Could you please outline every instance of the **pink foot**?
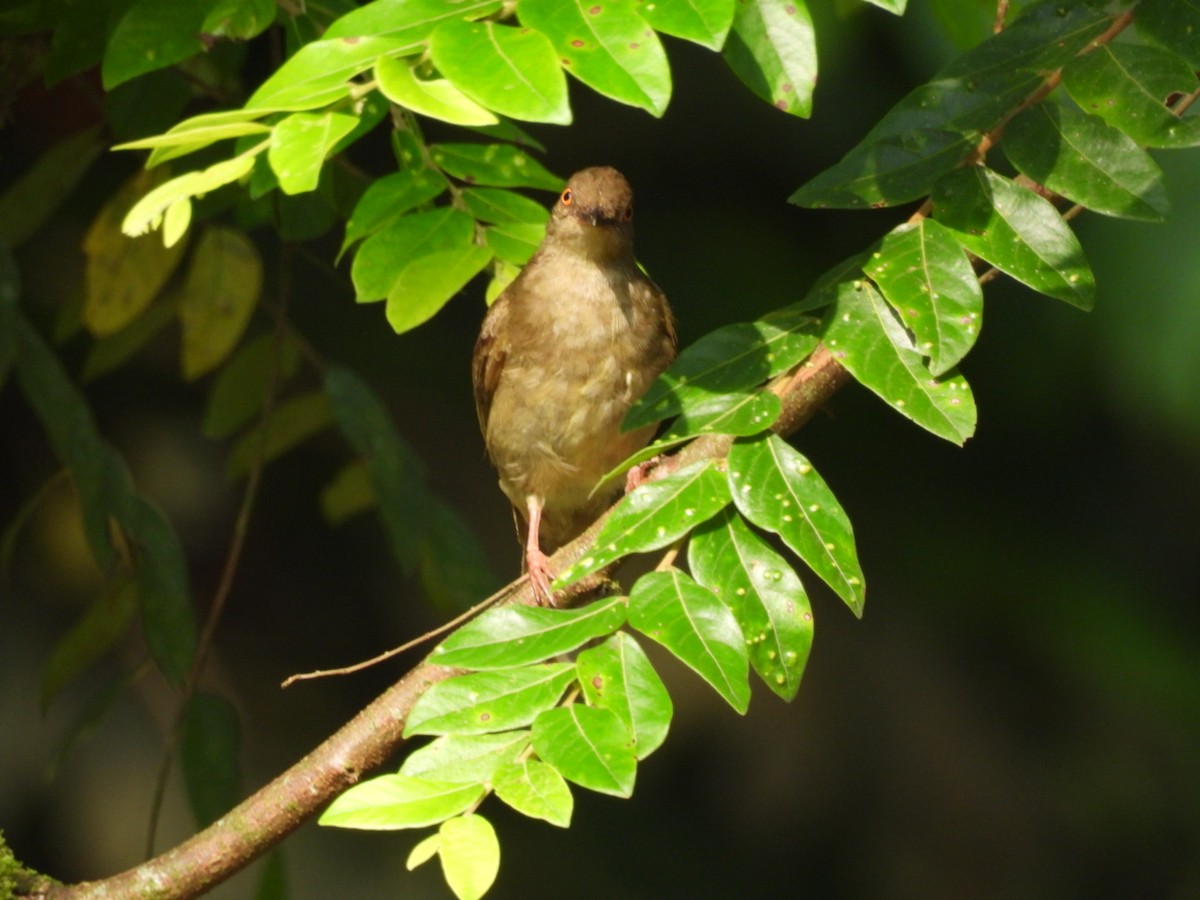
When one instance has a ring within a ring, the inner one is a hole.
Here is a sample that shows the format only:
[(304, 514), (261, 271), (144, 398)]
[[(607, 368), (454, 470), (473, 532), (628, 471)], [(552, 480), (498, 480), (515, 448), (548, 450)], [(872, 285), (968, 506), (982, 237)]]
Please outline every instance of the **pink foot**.
[(626, 477), (625, 493), (629, 494), (647, 480), (648, 475), (654, 468), (658, 466), (662, 459), (662, 455), (656, 455), (650, 459), (642, 462), (628, 470)]
[(553, 595), (550, 586), (552, 580), (547, 557), (540, 549), (539, 534), (542, 505), (541, 498), (531, 494), (526, 500), (528, 515), (528, 531), (525, 552), (526, 569), (535, 598), (541, 606), (554, 606)]

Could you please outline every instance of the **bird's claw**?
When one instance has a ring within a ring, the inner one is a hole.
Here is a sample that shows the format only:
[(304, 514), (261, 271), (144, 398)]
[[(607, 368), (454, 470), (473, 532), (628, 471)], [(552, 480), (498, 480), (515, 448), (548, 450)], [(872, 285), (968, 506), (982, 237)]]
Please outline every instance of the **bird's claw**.
[(659, 465), (662, 459), (662, 455), (657, 455), (630, 468), (626, 474), (625, 494), (629, 494), (646, 481), (650, 472)]
[(539, 549), (526, 551), (526, 569), (535, 598), (539, 605), (551, 607), (556, 606), (551, 588), (552, 574), (549, 568), (547, 556)]

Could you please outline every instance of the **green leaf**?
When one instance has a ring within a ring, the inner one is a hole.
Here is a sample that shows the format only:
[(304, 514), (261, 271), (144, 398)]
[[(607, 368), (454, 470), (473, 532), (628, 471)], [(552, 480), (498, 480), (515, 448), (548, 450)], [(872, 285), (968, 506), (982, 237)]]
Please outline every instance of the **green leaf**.
[(282, 387), (297, 370), (299, 362), (299, 345), (289, 335), (280, 340), (271, 332), (244, 343), (221, 370), (210, 391), (201, 430), (208, 438), (219, 438), (231, 435), (261, 411), (269, 386), (274, 382), (276, 388)]
[(841, 162), (817, 176), (792, 195), (789, 201), (803, 206), (857, 208), (905, 203), (927, 195), (936, 179), (955, 168), (974, 151), (982, 135), (998, 125), (1020, 108), (1043, 83), (1048, 73), (1064, 65), (1111, 24), (1109, 16), (1082, 3), (1069, 5), (1045, 3), (1038, 5), (996, 35), (953, 60), (932, 81), (914, 90), (897, 104)]
[(452, 176), (469, 184), (499, 187), (528, 187), (559, 191), (564, 181), (550, 173), (525, 152), (516, 147), (505, 144), (438, 144), (430, 147), (430, 155), (436, 165)]
[(388, 321), (397, 335), (410, 330), (425, 322), (435, 314), (476, 275), (486, 266), (493, 256), (491, 249), (474, 243), (433, 252), (410, 261), (400, 271), (388, 293), (386, 311)]
[(701, 522), (714, 515), (729, 502), (730, 497), (723, 475), (712, 461), (701, 461), (663, 478), (643, 484), (622, 499), (610, 515), (597, 538), (594, 550), (561, 573), (552, 586), (555, 591), (631, 553), (645, 552), (667, 546), (680, 538)]
[(498, 224), (509, 224), (516, 223), (545, 225), (549, 218), (549, 212), (540, 204), (528, 198), (509, 190), (490, 188), (468, 188), (461, 191), (460, 198), (472, 216), (481, 221)]
[(405, 573), (412, 573), (419, 564), (423, 550), (424, 532), (423, 518), (431, 502), (421, 461), (409, 444), (398, 433), (387, 409), (369, 385), (351, 371), (340, 367), (328, 367), (325, 378), (325, 388), (336, 424), (367, 464), (380, 515), (389, 536), (393, 553)]
[(864, 269), (899, 316), (904, 326), (914, 335), (917, 351), (929, 360), (929, 370), (935, 375), (942, 375), (957, 364), (973, 346), (982, 324), (983, 296), (977, 277), (961, 246), (949, 230), (928, 217), (900, 225), (884, 238)]
[(500, 734), (452, 735), (441, 737), (409, 755), (400, 768), (400, 774), (445, 782), (474, 783), (491, 782), (498, 769), (513, 763), (529, 744), (530, 736), (529, 731), (516, 731)]
[(138, 607), (136, 585), (132, 578), (123, 574), (109, 581), (96, 599), (83, 615), (57, 643), (49, 657), (42, 673), (40, 704), (43, 713), (63, 689), (112, 648), (128, 631), (131, 620)]
[(373, 830), (388, 830), (431, 826), (462, 813), (485, 796), (486, 789), (481, 785), (444, 782), (395, 774), (387, 774), (370, 779), (352, 787), (335, 799), (317, 821), (322, 825)]
[(496, 256), (504, 261), (516, 266), (523, 266), (533, 255), (545, 235), (545, 226), (541, 224), (515, 222), (498, 225), (487, 228), (484, 235), (488, 246), (494, 251)]
[(152, 153), (146, 163), (146, 168), (151, 168), (165, 161), (195, 152), (218, 141), (258, 134), (267, 134), (272, 130), (270, 126), (254, 120), (262, 117), (266, 113), (261, 110), (246, 110), (240, 109), (197, 115), (177, 124), (163, 134), (131, 141), (114, 146), (113, 150), (151, 149)]
[(434, 66), (462, 92), (483, 107), (518, 120), (564, 124), (570, 124), (571, 115), (565, 79), (554, 48), (546, 37), (538, 31), (490, 22), (469, 22), (458, 20), (447, 22), (437, 27), (430, 39), (430, 52)]
[(158, 333), (177, 317), (180, 295), (173, 291), (150, 306), (135, 319), (119, 331), (96, 340), (89, 349), (82, 368), (82, 381), (88, 382), (119, 367), (136, 353)]
[[(159, 185), (144, 196), (130, 208), (121, 223), (121, 231), (132, 237), (143, 235), (161, 225), (165, 215), (173, 205), (190, 198), (202, 196), (223, 186), (239, 180), (249, 174), (254, 165), (255, 155), (248, 153), (216, 164), (202, 171), (190, 172)], [(164, 237), (164, 244), (168, 247), (176, 246), (176, 240), (167, 241)], [(148, 245), (155, 242), (141, 242)]]
[(664, 51), (655, 33), (631, 5), (611, 0), (591, 2), (552, 0), (522, 0), (518, 10), (522, 24), (547, 36), (567, 72), (600, 93), (626, 104), (641, 108), (660, 118), (665, 111), (671, 95), (670, 68)]
[(481, 543), (470, 525), (458, 511), (435, 497), (431, 497), (426, 507), (423, 538), (418, 572), (422, 588), (432, 603), (443, 609), (464, 610), (484, 596), (489, 596), (499, 583)]
[(1063, 72), (1063, 84), (1082, 109), (1098, 116), (1133, 139), (1138, 144), (1155, 147), (1188, 147), (1200, 143), (1200, 117), (1181, 118), (1165, 105), (1168, 101), (1180, 95), (1186, 96), (1200, 87), (1196, 74), (1188, 63), (1169, 51), (1155, 47), (1126, 43), (1110, 43), (1099, 47), (1068, 65)]
[(402, 170), (375, 180), (360, 197), (347, 221), (345, 235), (339, 256), (354, 242), (385, 229), (405, 213), (441, 195), (449, 186), (440, 174), (432, 170), (423, 168)]
[(444, 0), (374, 0), (341, 16), (328, 27), (323, 36), (329, 38), (351, 38), (372, 35), (386, 36), (411, 42), (414, 50), (431, 35), (434, 29), (443, 22), (464, 19), (473, 20), (494, 14), (501, 9), (501, 3), (496, 0), (458, 0), (449, 4)]
[(903, 15), (905, 11), (907, 0), (863, 0), (896, 15)]
[(256, 466), (270, 462), (327, 428), (331, 422), (330, 399), (324, 391), (313, 391), (290, 398), (275, 406), (269, 419), (246, 432), (235, 443), (227, 458), (226, 475), (231, 481), (243, 476)]
[(615, 597), (570, 610), (517, 607), (490, 610), (456, 631), (434, 650), (430, 659), (440, 665), (486, 670), (519, 667), (542, 661), (573, 650), (590, 640), (610, 634), (624, 623), (626, 614), (623, 598)]
[(0, 240), (14, 249), (39, 230), (70, 194), (105, 147), (100, 135), (100, 127), (96, 126), (73, 134), (41, 153), (34, 165), (0, 195)]
[(751, 91), (777, 108), (793, 115), (808, 117), (812, 109), (812, 94), (817, 78), (817, 53), (813, 23), (805, 0), (748, 0), (737, 4), (735, 18), (724, 49), (724, 57), (730, 67)]
[(526, 759), (522, 761), (505, 765), (496, 770), (493, 780), (493, 788), (497, 797), (514, 809), (529, 817), (541, 819), (559, 827), (569, 827), (573, 809), (573, 798), (566, 782), (555, 768), (537, 759)]
[(746, 713), (750, 699), (748, 651), (745, 638), (732, 612), (708, 589), (698, 584), (683, 572), (673, 569), (648, 573), (637, 581), (629, 598), (630, 625), (663, 646), (706, 681), (740, 714)]
[(204, 34), (236, 40), (249, 40), (268, 28), (273, 23), (275, 16), (275, 3), (270, 0), (209, 0), (209, 10), (200, 29)]
[(591, 790), (620, 797), (629, 797), (633, 791), (636, 775), (636, 763), (632, 735), (617, 715), (609, 710), (595, 708), (576, 703), (546, 711), (535, 720), (532, 731), (533, 746), (539, 757), (554, 768), (567, 780)]
[(185, 380), (193, 380), (221, 365), (239, 342), (257, 304), (262, 285), (262, 263), (255, 245), (242, 232), (218, 226), (209, 226), (203, 232), (192, 255), (182, 290), (180, 317), (183, 330), (181, 360)]
[(416, 113), (454, 124), (467, 126), (495, 124), (499, 121), (497, 117), (470, 99), (446, 79), (419, 79), (407, 60), (384, 58), (375, 65), (375, 74), (381, 92), (391, 101)]
[[(165, 247), (158, 241), (135, 241), (121, 233), (120, 224), (134, 198), (153, 183), (155, 175), (140, 172), (127, 182), (98, 212), (83, 239), (83, 248), (86, 258), (85, 268), (86, 290), (82, 313), (82, 322), (94, 336), (104, 336), (121, 330), (147, 308), (174, 272), (182, 258), (184, 244)], [(135, 211), (140, 202), (132, 206)]]
[(712, 332), (682, 351), (675, 361), (631, 408), (622, 425), (627, 431), (662, 420), (688, 410), (695, 414), (711, 411), (709, 404), (713, 395), (744, 392), (798, 363), (811, 353), (817, 342), (816, 320), (793, 306), (776, 311), (755, 322), (729, 325)]
[(373, 66), (380, 57), (405, 55), (419, 48), (420, 42), (401, 37), (328, 37), (305, 44), (260, 86), (244, 105), (246, 110), (271, 111), (298, 111), (322, 108), (348, 96), (351, 86), (348, 80)]
[(1136, 22), (1138, 33), (1181, 56), (1195, 69), (1200, 69), (1200, 4), (1195, 0), (1142, 0), (1137, 7)]
[(935, 434), (960, 445), (973, 434), (976, 422), (976, 407), (969, 385), (956, 369), (935, 378), (925, 366), (922, 356), (888, 304), (868, 281), (840, 283), (837, 304), (829, 313), (825, 341), (834, 355), (857, 379), (900, 413)]
[[(20, 316), (17, 303), (21, 293), (21, 281), (20, 272), (9, 245), (0, 239), (0, 390), (2, 390), (17, 355), (18, 342), (17, 338)], [(4, 551), (0, 548), (0, 578), (4, 578)]]
[(495, 671), (487, 671), (457, 676), (433, 685), (420, 696), (408, 716), (404, 736), (449, 734), (462, 735), (501, 732), (530, 725), (539, 713), (556, 705), (567, 686), (575, 680), (575, 664), (554, 663)]
[(479, 814), (469, 814), (443, 822), (439, 830), (439, 854), (445, 879), (458, 900), (478, 900), (490, 889), (498, 873), (500, 861), (500, 848), (496, 834), (491, 824)]
[(110, 90), (122, 83), (147, 72), (173, 65), (202, 51), (204, 46), (201, 36), (206, 15), (213, 0), (136, 0), (123, 15), (107, 42), (101, 71), (104, 88)]
[[(731, 608), (749, 645), (750, 663), (766, 685), (786, 701), (795, 697), (808, 658), (813, 636), (813, 616), (802, 582), (786, 560), (744, 523), (740, 515), (728, 508), (695, 531), (689, 543), (688, 562), (694, 577)], [(580, 659), (581, 682), (584, 670)]]
[(1016, 117), (1006, 127), (1003, 148), (1008, 158), (1019, 171), (1037, 183), (1094, 211), (1109, 215), (1156, 222), (1164, 219), (1170, 211), (1161, 169), (1133, 140), (1097, 117), (1088, 115), (1069, 105), (1043, 102)]
[(440, 848), (440, 834), (434, 833), (416, 844), (410, 852), (405, 864), (408, 872), (413, 870), (436, 856)]
[(588, 704), (615, 712), (634, 737), (636, 755), (639, 760), (645, 758), (662, 744), (665, 739), (673, 712), (673, 706), (666, 688), (634, 637), (621, 630), (599, 645), (582, 651), (577, 658), (578, 678)]
[(195, 695), (188, 704), (180, 753), (181, 766), (193, 814), (199, 828), (207, 827), (233, 808), (242, 795), (239, 757), (241, 746), (241, 729), (237, 713), (230, 702), (218, 695), (204, 692)]
[(354, 129), (358, 121), (357, 117), (343, 113), (327, 112), (318, 114), (294, 113), (276, 124), (272, 132), (268, 156), (270, 166), (277, 176), (280, 187), (286, 194), (295, 194), (313, 190), (317, 187), (324, 161), (336, 144)]
[(365, 462), (358, 460), (341, 468), (335, 476), (322, 490), (320, 498), (322, 513), (330, 524), (337, 526), (376, 506), (376, 499), (371, 485), (370, 474)]
[(936, 219), (955, 232), (958, 240), (966, 249), (1031, 288), (1086, 310), (1092, 307), (1095, 291), (1094, 279), (1078, 240), (1052, 203), (983, 167), (968, 167), (954, 172), (940, 180), (934, 187), (933, 198)]
[(411, 261), (441, 250), (470, 247), (474, 229), (474, 221), (466, 212), (450, 207), (440, 207), (429, 211), (404, 215), (363, 241), (356, 254), (351, 269), (351, 278), (355, 286), (357, 303), (371, 302), (388, 297), (404, 269)]
[(639, 2), (638, 14), (657, 31), (697, 43), (713, 51), (719, 51), (725, 43), (726, 37), (733, 22), (735, 6), (733, 0), (690, 0), (686, 3)]
[(851, 523), (833, 493), (806, 458), (777, 436), (771, 435), (753, 440), (735, 442), (729, 454), (729, 480), (735, 503), (744, 517), (757, 526), (774, 533), (841, 597), (857, 616), (862, 616), (865, 590)]

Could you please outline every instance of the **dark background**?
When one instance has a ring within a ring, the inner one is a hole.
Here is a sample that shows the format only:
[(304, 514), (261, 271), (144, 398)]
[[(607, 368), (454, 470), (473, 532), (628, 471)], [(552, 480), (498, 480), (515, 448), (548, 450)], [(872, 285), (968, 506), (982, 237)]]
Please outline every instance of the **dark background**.
[[(504, 857), (494, 897), (662, 898), (791, 895), (839, 898), (1200, 897), (1200, 425), (1199, 173), (1192, 154), (1160, 154), (1175, 212), (1165, 227), (1085, 216), (1076, 223), (1101, 287), (1095, 313), (1085, 314), (1002, 279), (990, 284), (982, 339), (963, 367), (980, 403), (979, 432), (962, 450), (928, 435), (854, 385), (794, 439), (832, 486), (854, 523), (870, 597), (861, 623), (810, 576), (817, 633), (799, 698), (788, 706), (758, 688), (745, 720), (680, 666), (657, 655), (677, 706), (670, 741), (641, 767), (635, 798), (625, 803), (579, 791), (569, 832), (519, 818), (493, 800), (484, 809), (499, 829)], [(799, 299), (817, 275), (901, 221), (910, 211), (814, 212), (787, 205), (787, 194), (841, 156), (904, 91), (935, 71), (949, 52), (920, 2), (903, 22), (866, 7), (848, 17), (817, 10), (822, 66), (813, 119), (790, 119), (754, 98), (712, 53), (671, 40), (676, 92), (661, 122), (573, 86), (574, 127), (530, 129), (547, 145), (546, 163), (560, 175), (594, 163), (620, 167), (638, 190), (638, 255), (674, 303), (682, 342)], [(237, 702), (246, 734), (247, 789), (254, 789), (307, 752), (405, 669), (406, 661), (350, 678), (277, 689), (286, 674), (371, 656), (444, 620), (397, 571), (372, 516), (330, 531), (321, 518), (316, 495), (347, 455), (331, 434), (269, 466), (212, 668), (213, 683)], [(71, 723), (121, 667), (102, 663), (43, 714), (36, 698), (48, 651), (97, 588), (65, 491), (53, 492), (21, 538), (13, 578), (0, 595), (0, 827), (20, 858), (63, 879), (98, 878), (138, 862), (171, 697), (145, 678), (50, 772)], [(352, 365), (388, 399), (399, 427), (429, 463), (431, 483), (475, 525), (501, 582), (516, 574), (519, 558), (507, 505), (484, 458), (470, 396), (468, 363), (483, 305), (478, 284), (417, 332), (396, 338), (378, 305), (355, 307), (346, 277), (302, 262), (290, 308), (301, 329), (328, 359)], [(168, 512), (187, 546), (197, 600), (212, 597), (240, 492), (222, 479), (225, 446), (198, 433), (206, 386), (180, 383), (174, 334), (168, 332), (128, 367), (87, 387), (103, 432), (127, 457), (139, 486)], [(308, 825), (284, 846), (293, 897), (448, 896), (434, 867), (406, 874), (402, 863), (418, 834), (345, 832)], [(44, 323), (80, 283), (79, 239), (96, 208), (137, 162), (112, 154), (95, 167), (84, 192), (19, 254), (30, 314)], [(10, 382), (0, 394), (0, 518), (4, 523), (56, 468), (39, 426)], [(89, 113), (70, 87), (27, 98), (0, 135), (6, 181)], [(192, 830), (179, 782), (172, 783), (160, 848)], [(251, 897), (253, 871), (212, 894)], [(88, 344), (80, 336), (61, 349), (75, 372)], [(387, 157), (365, 148), (357, 161), (382, 175)], [(312, 246), (318, 257), (332, 258), (336, 237)]]

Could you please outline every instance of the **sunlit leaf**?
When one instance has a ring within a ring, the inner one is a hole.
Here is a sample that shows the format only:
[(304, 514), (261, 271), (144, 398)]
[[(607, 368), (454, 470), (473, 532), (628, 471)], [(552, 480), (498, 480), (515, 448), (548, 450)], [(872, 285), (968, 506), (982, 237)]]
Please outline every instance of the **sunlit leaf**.
[(373, 181), (359, 199), (346, 224), (346, 232), (340, 253), (356, 241), (382, 230), (407, 212), (437, 197), (447, 189), (447, 183), (441, 175), (429, 168), (401, 170)]
[(407, 717), (404, 736), (449, 734), (462, 735), (501, 732), (530, 725), (539, 713), (556, 705), (566, 688), (575, 678), (575, 665), (561, 662), (493, 671), (480, 672), (457, 676), (434, 684), (420, 696)]
[(379, 830), (424, 827), (437, 824), (470, 808), (484, 796), (486, 789), (481, 785), (444, 782), (396, 774), (387, 774), (370, 779), (352, 787), (335, 799), (318, 820), (319, 824), (340, 827)]
[(811, 115), (813, 90), (817, 76), (817, 54), (814, 28), (805, 0), (749, 0), (737, 4), (735, 16), (724, 50), (725, 59), (736, 74), (755, 94), (785, 112), (804, 117)]
[(390, 100), (416, 113), (458, 125), (484, 125), (498, 123), (497, 117), (473, 101), (446, 79), (419, 79), (407, 61), (384, 57), (375, 65), (375, 74), (381, 92)]
[(386, 311), (388, 322), (397, 334), (410, 330), (425, 322), (435, 314), (476, 275), (488, 264), (494, 254), (490, 248), (473, 243), (432, 252), (409, 261), (399, 272), (388, 293)]
[(548, 221), (549, 213), (545, 207), (533, 200), (513, 191), (502, 189), (481, 187), (464, 189), (460, 196), (468, 211), (478, 220), (498, 224), (518, 223), (544, 225)]
[(469, 184), (499, 187), (529, 187), (557, 191), (562, 187), (563, 180), (550, 173), (523, 150), (507, 144), (452, 144), (436, 144), (429, 148), (434, 163), (452, 176)]
[(734, 0), (690, 0), (686, 3), (665, 3), (652, 1), (639, 3), (638, 13), (657, 31), (697, 43), (718, 52), (724, 44), (733, 21), (735, 6)]
[(367, 36), (363, 37), (328, 37), (306, 43), (265, 81), (246, 102), (245, 109), (267, 111), (296, 111), (316, 109), (327, 106), (346, 97), (350, 90), (350, 79), (374, 65), (380, 57), (405, 55), (420, 48), (420, 38)]
[(554, 768), (567, 780), (591, 790), (620, 797), (632, 795), (636, 774), (636, 761), (633, 737), (619, 717), (611, 711), (575, 703), (543, 712), (534, 723), (532, 731), (533, 746), (539, 757)]
[(579, 682), (589, 705), (610, 710), (618, 715), (633, 734), (637, 759), (643, 759), (660, 746), (665, 739), (673, 711), (673, 706), (667, 690), (642, 649), (632, 635), (621, 630), (597, 646), (582, 651), (577, 658)]
[(554, 767), (535, 759), (526, 759), (502, 766), (496, 770), (492, 782), (496, 796), (514, 809), (529, 817), (541, 819), (557, 826), (565, 828), (569, 826), (573, 810), (573, 798), (567, 783)]
[(530, 736), (529, 731), (513, 731), (501, 734), (449, 735), (438, 739), (408, 755), (400, 769), (400, 774), (447, 782), (472, 783), (490, 783), (499, 768), (512, 764), (529, 744)]
[(411, 213), (396, 219), (384, 228), (365, 239), (358, 249), (351, 267), (351, 278), (355, 286), (357, 303), (370, 302), (388, 297), (405, 267), (412, 261), (442, 250), (471, 247), (475, 221), (466, 213), (451, 207), (439, 207), (426, 212)]
[(277, 177), (280, 188), (289, 195), (313, 190), (317, 187), (323, 162), (338, 142), (355, 128), (358, 121), (357, 117), (343, 113), (327, 112), (319, 114), (299, 112), (285, 118), (276, 124), (272, 132), (268, 156), (271, 167)]
[(475, 813), (447, 820), (439, 829), (439, 856), (446, 881), (458, 900), (479, 900), (494, 883), (500, 864), (500, 848), (496, 834), (491, 824), (479, 814)]

